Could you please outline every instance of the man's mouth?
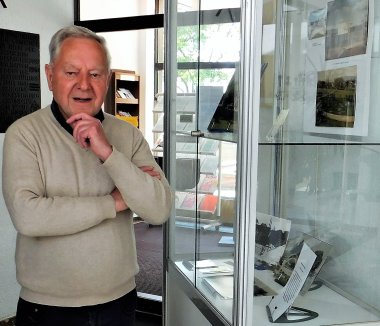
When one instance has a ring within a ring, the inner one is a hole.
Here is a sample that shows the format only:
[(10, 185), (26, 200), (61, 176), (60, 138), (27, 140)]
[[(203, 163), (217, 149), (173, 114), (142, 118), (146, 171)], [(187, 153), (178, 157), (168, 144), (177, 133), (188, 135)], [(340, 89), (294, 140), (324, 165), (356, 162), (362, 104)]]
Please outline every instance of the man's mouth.
[(92, 100), (91, 98), (87, 98), (86, 96), (86, 98), (82, 97), (74, 97), (74, 99), (73, 97), (74, 101), (83, 103), (87, 103), (91, 101)]

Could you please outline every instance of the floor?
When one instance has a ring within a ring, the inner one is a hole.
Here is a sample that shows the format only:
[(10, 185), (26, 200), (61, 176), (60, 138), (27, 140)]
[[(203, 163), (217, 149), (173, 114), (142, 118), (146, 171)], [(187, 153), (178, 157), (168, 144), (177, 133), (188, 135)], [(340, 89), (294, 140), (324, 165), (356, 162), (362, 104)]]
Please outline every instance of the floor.
[(153, 226), (143, 222), (134, 224), (135, 230), (137, 254), (138, 262), (140, 269), (139, 273), (136, 276), (136, 288), (138, 292), (150, 294), (151, 295), (162, 296), (163, 268), (163, 233), (162, 226)]
[[(136, 278), (136, 288), (138, 292), (156, 296), (162, 296), (163, 264), (163, 233), (162, 226), (152, 226), (142, 222), (138, 223), (135, 223), (135, 229), (137, 253), (140, 270)], [(162, 317), (160, 316), (162, 309), (162, 305), (158, 302), (148, 300), (139, 298), (136, 317), (136, 326), (149, 326), (162, 325)]]

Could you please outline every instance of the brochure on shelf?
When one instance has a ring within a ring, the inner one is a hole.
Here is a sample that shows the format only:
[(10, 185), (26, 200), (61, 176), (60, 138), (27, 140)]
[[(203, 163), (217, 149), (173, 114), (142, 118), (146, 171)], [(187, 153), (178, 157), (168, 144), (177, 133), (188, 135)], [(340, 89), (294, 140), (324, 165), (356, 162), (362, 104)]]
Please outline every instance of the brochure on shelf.
[(214, 261), (207, 259), (203, 260), (193, 261), (185, 260), (182, 262), (185, 267), (189, 270), (194, 270), (194, 268), (200, 269), (205, 268), (213, 268), (218, 266)]
[(275, 322), (279, 317), (288, 312), (292, 305), (302, 288), (305, 282), (317, 256), (310, 248), (306, 243), (304, 243), (300, 254), (296, 264), (292, 273), (285, 287), (283, 287), (282, 291), (275, 296), (273, 296), (267, 307), (268, 316), (271, 322)]
[(235, 243), (234, 238), (233, 236), (222, 236), (219, 241), (218, 244), (220, 246), (234, 246)]
[(234, 268), (232, 263), (231, 265), (228, 261), (215, 261), (208, 259), (195, 261), (183, 260), (182, 262), (183, 266), (190, 271), (198, 270), (197, 271), (201, 277), (221, 276), (228, 275), (233, 275)]
[(275, 281), (283, 286), (287, 283), (299, 256), (304, 243), (306, 243), (313, 251), (317, 256), (315, 261), (300, 292), (302, 296), (312, 287), (316, 277), (320, 271), (328, 256), (332, 248), (330, 244), (320, 240), (308, 234), (303, 233), (298, 236), (288, 241), (283, 255), (279, 263), (274, 270)]
[(192, 216), (197, 209), (203, 215), (212, 216), (215, 212), (217, 207), (218, 197), (210, 194), (198, 194), (191, 192), (184, 192), (176, 191), (176, 198), (175, 205), (177, 212), (181, 212), (184, 216)]
[(206, 277), (202, 279), (202, 283), (206, 286), (213, 295), (218, 295), (220, 298), (225, 299), (233, 299), (233, 276), (228, 275), (226, 276), (225, 276)]
[(200, 177), (197, 190), (201, 193), (208, 193), (212, 194), (217, 190), (218, 182), (218, 177), (215, 175), (205, 174), (201, 174)]
[(117, 91), (119, 95), (123, 98), (135, 99), (135, 98), (131, 92), (131, 91), (125, 88), (119, 88), (119, 90)]

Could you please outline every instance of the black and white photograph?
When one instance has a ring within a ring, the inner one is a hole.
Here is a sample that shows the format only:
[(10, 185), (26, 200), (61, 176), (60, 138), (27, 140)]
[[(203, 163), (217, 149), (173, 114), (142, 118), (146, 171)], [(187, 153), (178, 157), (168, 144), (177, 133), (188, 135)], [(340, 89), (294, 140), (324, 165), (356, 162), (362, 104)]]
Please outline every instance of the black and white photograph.
[(369, 4), (368, 0), (336, 0), (327, 3), (327, 20), (325, 50), (326, 60), (330, 60), (347, 57), (366, 54), (367, 49), (368, 31), (368, 22)]
[(357, 66), (350, 66), (352, 67), (347, 67), (322, 71), (318, 72), (317, 90), (316, 99), (315, 126), (324, 127), (353, 128), (355, 123), (356, 97), (357, 75)]
[(256, 225), (256, 242), (255, 244), (257, 260), (269, 265), (274, 265), (278, 263), (284, 252), (289, 235), (291, 225), (291, 221), (286, 219), (262, 213), (257, 212)]

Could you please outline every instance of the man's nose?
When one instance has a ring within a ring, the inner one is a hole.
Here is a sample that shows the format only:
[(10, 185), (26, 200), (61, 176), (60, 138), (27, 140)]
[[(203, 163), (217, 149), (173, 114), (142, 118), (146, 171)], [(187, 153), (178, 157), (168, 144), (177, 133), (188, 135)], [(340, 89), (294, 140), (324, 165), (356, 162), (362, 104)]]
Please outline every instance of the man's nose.
[(90, 76), (86, 74), (80, 74), (79, 77), (78, 83), (78, 87), (83, 90), (85, 90), (89, 89), (90, 85)]

